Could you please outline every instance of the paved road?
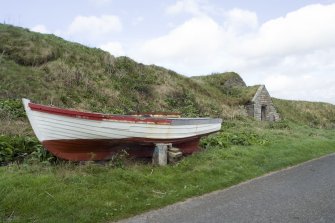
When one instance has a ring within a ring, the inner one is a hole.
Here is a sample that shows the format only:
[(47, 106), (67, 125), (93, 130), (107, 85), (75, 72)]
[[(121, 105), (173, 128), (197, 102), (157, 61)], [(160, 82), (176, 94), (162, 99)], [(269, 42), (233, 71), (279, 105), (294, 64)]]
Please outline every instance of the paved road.
[(308, 222), (331, 223), (335, 222), (335, 154), (308, 162), (301, 165), (271, 174), (224, 190), (211, 193), (200, 197), (194, 198), (157, 210), (149, 212), (120, 222), (148, 223), (183, 222), (190, 222), (194, 223), (199, 222), (207, 223), (214, 222), (255, 222), (260, 223), (281, 222), (285, 223), (292, 222)]

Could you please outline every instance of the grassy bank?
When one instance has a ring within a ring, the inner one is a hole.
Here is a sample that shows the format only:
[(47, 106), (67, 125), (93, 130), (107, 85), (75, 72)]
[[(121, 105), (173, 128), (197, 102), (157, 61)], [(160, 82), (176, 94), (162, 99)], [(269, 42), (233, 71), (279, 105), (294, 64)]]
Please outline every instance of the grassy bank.
[(0, 221), (9, 222), (103, 222), (125, 218), (152, 209), (164, 206), (184, 199), (227, 187), (257, 176), (327, 154), (335, 152), (335, 134), (334, 130), (312, 128), (285, 122), (271, 124), (251, 121), (233, 121), (222, 126), (225, 131), (202, 140), (204, 151), (186, 158), (176, 165), (163, 167), (156, 167), (146, 164), (136, 163), (128, 164), (120, 159), (103, 166), (95, 164), (79, 165), (64, 163), (57, 165), (40, 164), (36, 165), (13, 165), (0, 168)]

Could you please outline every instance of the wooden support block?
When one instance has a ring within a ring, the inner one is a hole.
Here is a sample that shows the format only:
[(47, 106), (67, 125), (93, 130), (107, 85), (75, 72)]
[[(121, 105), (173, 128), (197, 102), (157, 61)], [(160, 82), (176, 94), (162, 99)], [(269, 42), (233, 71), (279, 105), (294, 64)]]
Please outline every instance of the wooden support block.
[(172, 159), (178, 158), (182, 156), (182, 152), (172, 152), (168, 151), (168, 157), (170, 158), (174, 158)]
[(172, 147), (168, 149), (168, 151), (175, 152), (180, 152), (180, 149), (178, 148)]
[(172, 147), (170, 149), (169, 147), (168, 154), (168, 159), (169, 163), (175, 163), (181, 159), (182, 157), (182, 151), (181, 153), (180, 149)]
[(163, 166), (167, 164), (167, 152), (169, 148), (172, 148), (172, 145), (170, 144), (157, 143), (155, 148), (152, 159), (152, 163), (155, 165), (158, 165)]

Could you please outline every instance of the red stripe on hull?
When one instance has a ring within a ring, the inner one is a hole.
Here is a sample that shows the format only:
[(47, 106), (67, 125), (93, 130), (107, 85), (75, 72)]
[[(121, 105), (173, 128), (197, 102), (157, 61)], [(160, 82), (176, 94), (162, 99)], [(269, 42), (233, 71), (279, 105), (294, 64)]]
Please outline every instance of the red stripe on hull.
[[(47, 140), (42, 142), (43, 146), (49, 151), (56, 156), (63, 159), (75, 161), (90, 160), (107, 160), (111, 159), (113, 155), (125, 149), (129, 155), (135, 157), (151, 157), (154, 151), (155, 143), (171, 143), (171, 140), (155, 140), (155, 142), (151, 141), (148, 139), (131, 138), (131, 139), (114, 140), (108, 139), (86, 139), (64, 140)], [(199, 150), (198, 146), (200, 137), (195, 137), (193, 138), (176, 140), (172, 142), (173, 146), (178, 148), (185, 154), (190, 154)]]
[(139, 117), (127, 115), (112, 115), (97, 113), (83, 112), (72, 110), (53, 107), (41, 105), (39, 104), (29, 103), (28, 105), (32, 111), (37, 111), (52, 114), (63, 116), (85, 119), (101, 121), (104, 120), (110, 120), (121, 121), (139, 123), (143, 123), (164, 124), (170, 124), (171, 120), (160, 118), (149, 118)]

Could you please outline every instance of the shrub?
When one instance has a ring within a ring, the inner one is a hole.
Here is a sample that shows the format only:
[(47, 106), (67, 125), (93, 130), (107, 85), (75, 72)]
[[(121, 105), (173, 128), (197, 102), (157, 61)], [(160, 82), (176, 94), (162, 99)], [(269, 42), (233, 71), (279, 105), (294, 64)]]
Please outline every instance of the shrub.
[(11, 162), (35, 161), (43, 162), (46, 161), (48, 162), (54, 160), (54, 156), (45, 150), (44, 149), (38, 140), (34, 137), (8, 136), (0, 136), (0, 165), (4, 165)]
[(280, 120), (282, 121), (273, 122), (269, 122), (267, 126), (267, 128), (272, 129), (291, 129), (288, 121), (284, 120)]
[(13, 154), (13, 148), (8, 142), (0, 141), (0, 166), (7, 163), (7, 162), (11, 161)]
[(6, 116), (12, 118), (22, 118), (26, 117), (26, 116), (23, 105), (21, 101), (22, 100), (14, 99), (0, 99), (0, 114), (2, 117)]
[(266, 138), (255, 133), (249, 131), (233, 132), (225, 132), (223, 131), (218, 134), (212, 135), (208, 137), (203, 139), (201, 142), (201, 146), (204, 148), (212, 148), (216, 147), (227, 148), (233, 145), (247, 146), (254, 145), (264, 145), (269, 142)]

